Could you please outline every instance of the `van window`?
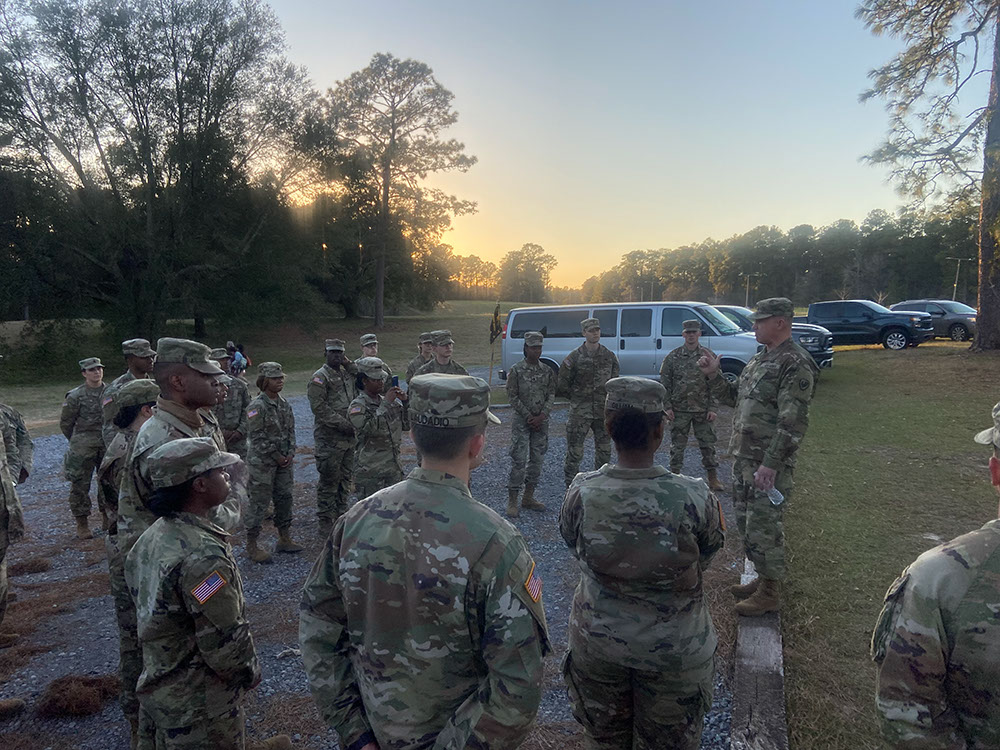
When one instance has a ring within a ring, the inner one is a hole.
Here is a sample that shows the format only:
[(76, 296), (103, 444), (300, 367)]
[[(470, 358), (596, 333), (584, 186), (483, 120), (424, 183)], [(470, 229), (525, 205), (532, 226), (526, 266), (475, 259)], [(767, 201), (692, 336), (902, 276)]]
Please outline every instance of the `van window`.
[(523, 338), (525, 333), (529, 331), (539, 331), (547, 338), (583, 338), (580, 322), (588, 317), (587, 310), (560, 310), (558, 311), (520, 312), (516, 315), (508, 333), (509, 337), (514, 339)]
[(671, 307), (667, 307), (662, 310), (661, 336), (681, 336), (683, 327), (684, 320), (692, 319), (696, 317), (689, 308)]
[(618, 315), (618, 308), (607, 308), (605, 309), (595, 309), (592, 316), (596, 318), (601, 322), (601, 337), (615, 337), (617, 333)]
[(621, 335), (623, 338), (634, 337), (649, 337), (651, 333), (652, 310), (648, 308), (623, 308), (621, 318)]

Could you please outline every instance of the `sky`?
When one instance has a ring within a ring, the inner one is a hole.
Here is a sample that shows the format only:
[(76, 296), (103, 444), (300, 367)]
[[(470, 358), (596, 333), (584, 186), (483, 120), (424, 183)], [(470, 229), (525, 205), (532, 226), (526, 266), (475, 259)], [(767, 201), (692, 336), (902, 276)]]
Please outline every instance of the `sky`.
[(670, 248), (744, 232), (758, 225), (825, 225), (844, 217), (860, 222), (872, 208), (895, 209), (901, 202), (884, 171), (858, 160), (883, 140), (888, 123), (881, 101), (858, 102), (870, 70), (891, 58), (899, 42), (872, 36), (854, 16), (857, 0), (713, 0), (641, 2), (532, 1), (470, 2), (375, 0), (368, 2), (271, 0), (286, 35), (289, 59), (308, 68), (314, 84), (324, 90), (366, 65), (377, 51), (423, 61), (450, 92), (460, 119), (446, 134), (462, 141), (479, 162), (467, 172), (435, 176), (430, 183), (479, 206), (476, 214), (458, 217), (444, 239), (460, 255), (474, 254), (497, 263), (506, 252), (532, 241), (559, 260), (551, 279), (558, 286), (575, 286), (616, 264), (624, 253), (638, 249)]

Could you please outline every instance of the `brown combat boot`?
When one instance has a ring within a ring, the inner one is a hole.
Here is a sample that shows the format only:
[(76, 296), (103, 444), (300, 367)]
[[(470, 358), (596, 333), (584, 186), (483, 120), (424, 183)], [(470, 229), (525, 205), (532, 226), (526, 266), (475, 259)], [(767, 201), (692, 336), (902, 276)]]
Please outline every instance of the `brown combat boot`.
[(521, 503), (521, 507), (527, 510), (538, 511), (545, 511), (545, 505), (535, 500), (534, 497), (535, 485), (526, 485), (524, 494)]
[(730, 594), (739, 601), (746, 599), (752, 595), (757, 589), (761, 580), (758, 576), (746, 584), (739, 584), (731, 586), (728, 588)]
[(82, 540), (93, 539), (93, 534), (89, 528), (87, 516), (76, 516), (76, 534), (78, 539)]
[(519, 515), (518, 499), (519, 491), (516, 489), (509, 489), (508, 494), (508, 501), (506, 509), (506, 514), (512, 518), (517, 518)]
[(777, 580), (764, 578), (760, 578), (760, 584), (755, 592), (751, 596), (737, 604), (735, 608), (739, 615), (750, 617), (756, 617), (771, 612), (777, 612), (780, 608), (780, 585)]
[(250, 750), (294, 750), (294, 746), (289, 736), (284, 734), (274, 736), (264, 740), (249, 743)]
[(265, 564), (272, 563), (273, 559), (270, 553), (258, 545), (259, 532), (253, 532), (247, 531), (246, 551), (248, 556), (253, 562)]
[(279, 553), (297, 553), (302, 551), (303, 547), (295, 543), (292, 539), (288, 528), (279, 529), (279, 538), (274, 550)]
[(707, 471), (707, 476), (709, 489), (713, 491), (721, 491), (725, 489), (723, 484), (718, 477), (717, 470), (713, 468)]
[(24, 710), (26, 703), (21, 699), (8, 699), (4, 700), (0, 700), (0, 719), (10, 718), (18, 714)]
[(0, 633), (0, 649), (4, 648), (8, 648), (15, 645), (20, 636), (16, 633)]

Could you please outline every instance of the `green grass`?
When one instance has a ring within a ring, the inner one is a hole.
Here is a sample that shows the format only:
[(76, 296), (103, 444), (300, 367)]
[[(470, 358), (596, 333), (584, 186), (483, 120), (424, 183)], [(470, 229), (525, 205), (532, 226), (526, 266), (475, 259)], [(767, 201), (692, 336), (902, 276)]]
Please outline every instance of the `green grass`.
[(870, 635), (886, 589), (896, 576), (925, 549), (976, 528), (997, 515), (997, 497), (987, 477), (988, 450), (972, 441), (974, 433), (990, 425), (1000, 354), (969, 354), (966, 345), (935, 343), (902, 352), (854, 348), (837, 352), (834, 369), (823, 373), (810, 414), (811, 423), (796, 471), (796, 488), (785, 517), (790, 571), (783, 614), (786, 684), (791, 740), (794, 748), (883, 748), (874, 709), (874, 668), (868, 657)]

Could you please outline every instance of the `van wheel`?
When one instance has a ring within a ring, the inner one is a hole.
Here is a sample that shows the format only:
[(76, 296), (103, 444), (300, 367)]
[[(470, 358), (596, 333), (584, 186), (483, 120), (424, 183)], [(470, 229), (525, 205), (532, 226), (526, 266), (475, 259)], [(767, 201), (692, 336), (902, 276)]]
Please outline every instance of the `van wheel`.
[(909, 345), (909, 338), (906, 332), (900, 329), (891, 329), (884, 334), (882, 341), (884, 348), (896, 351), (905, 350)]
[(968, 340), (968, 330), (963, 324), (953, 324), (949, 330), (949, 335), (951, 340), (960, 342)]
[(737, 384), (741, 373), (744, 368), (744, 364), (736, 362), (726, 361), (721, 364), (721, 371), (724, 378), (732, 384)]

